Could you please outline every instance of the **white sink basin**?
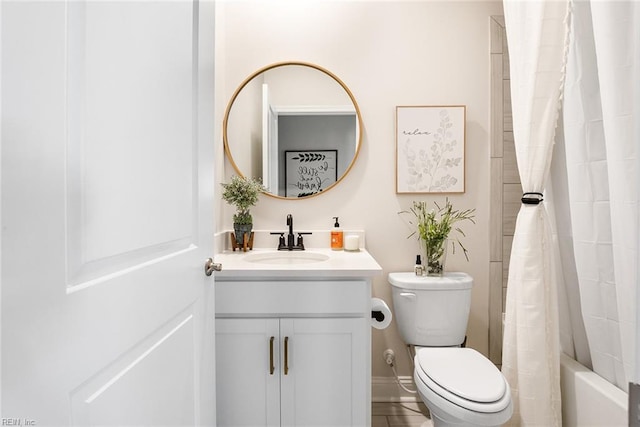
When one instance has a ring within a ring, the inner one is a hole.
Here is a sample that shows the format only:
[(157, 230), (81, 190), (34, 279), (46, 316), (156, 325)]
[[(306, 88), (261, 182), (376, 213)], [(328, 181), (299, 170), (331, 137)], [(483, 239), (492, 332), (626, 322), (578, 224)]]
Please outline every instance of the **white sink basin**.
[(245, 260), (252, 263), (284, 265), (291, 264), (305, 264), (321, 262), (328, 260), (329, 256), (323, 253), (304, 251), (273, 251), (275, 252), (259, 253), (254, 253), (246, 255)]

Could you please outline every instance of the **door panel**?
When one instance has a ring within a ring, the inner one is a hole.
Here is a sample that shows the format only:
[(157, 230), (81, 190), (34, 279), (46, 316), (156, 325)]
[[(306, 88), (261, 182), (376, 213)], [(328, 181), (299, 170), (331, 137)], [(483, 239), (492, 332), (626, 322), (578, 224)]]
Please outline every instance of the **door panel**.
[(289, 375), (282, 375), (282, 425), (287, 426), (367, 425), (364, 417), (367, 412), (365, 406), (369, 401), (363, 393), (362, 381), (369, 373), (365, 369), (368, 347), (365, 343), (366, 320), (361, 318), (352, 319), (281, 319), (281, 339), (289, 338)]
[(215, 401), (213, 309), (213, 278), (203, 275), (204, 260), (213, 255), (213, 104), (214, 5), (207, 2), (54, 2), (2, 2), (2, 274), (2, 416), (30, 419), (41, 425), (175, 425), (215, 423)]
[(262, 175), (263, 183), (269, 193), (278, 194), (278, 172), (279, 168), (278, 143), (278, 130), (277, 113), (275, 112), (269, 96), (269, 85), (263, 82), (262, 89), (262, 148), (263, 152), (262, 167)]
[(196, 95), (193, 70), (197, 67), (198, 56), (192, 54), (194, 6), (188, 2), (167, 3), (158, 5), (138, 3), (114, 6), (113, 2), (88, 3), (76, 1), (68, 3), (67, 10), (67, 136), (66, 164), (67, 208), (67, 260), (70, 286), (178, 253), (196, 243), (197, 226), (195, 222), (197, 181), (193, 177), (198, 139), (194, 130), (193, 103)]
[[(93, 425), (92, 420), (100, 420), (99, 424), (117, 425), (194, 425), (194, 412), (185, 402), (191, 403), (195, 401), (194, 390), (195, 386), (193, 353), (194, 319), (193, 312), (181, 316), (164, 326), (131, 350), (123, 354), (119, 359), (89, 379), (79, 388), (71, 392), (71, 417), (74, 425), (79, 426)], [(148, 389), (149, 382), (159, 389), (150, 394)], [(176, 352), (173, 348), (182, 348), (183, 352)], [(181, 397), (175, 400), (176, 395)]]
[(217, 375), (216, 379), (218, 406), (218, 425), (225, 426), (280, 426), (280, 385), (281, 365), (279, 327), (279, 319), (220, 319), (216, 319), (216, 366)]

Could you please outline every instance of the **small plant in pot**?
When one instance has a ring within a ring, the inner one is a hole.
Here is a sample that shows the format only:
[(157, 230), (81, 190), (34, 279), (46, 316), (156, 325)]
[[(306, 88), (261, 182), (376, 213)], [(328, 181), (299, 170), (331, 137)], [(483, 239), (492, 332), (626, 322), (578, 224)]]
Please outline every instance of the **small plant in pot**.
[(436, 209), (428, 210), (426, 201), (414, 202), (409, 211), (403, 211), (399, 213), (411, 213), (415, 218), (416, 229), (409, 237), (417, 234), (419, 242), (424, 253), (425, 265), (425, 273), (429, 276), (442, 276), (446, 257), (448, 242), (450, 242), (452, 251), (454, 254), (456, 246), (460, 246), (468, 262), (468, 251), (457, 236), (454, 238), (450, 237), (452, 230), (464, 237), (465, 235), (462, 229), (454, 225), (459, 222), (469, 221), (475, 224), (475, 209), (455, 210), (447, 197), (444, 207), (435, 202)]
[(238, 246), (243, 248), (245, 233), (250, 235), (253, 225), (253, 219), (249, 209), (257, 203), (259, 194), (266, 190), (260, 182), (248, 177), (233, 176), (230, 182), (221, 184), (223, 188), (222, 198), (228, 203), (236, 207), (236, 212), (233, 217), (235, 238)]

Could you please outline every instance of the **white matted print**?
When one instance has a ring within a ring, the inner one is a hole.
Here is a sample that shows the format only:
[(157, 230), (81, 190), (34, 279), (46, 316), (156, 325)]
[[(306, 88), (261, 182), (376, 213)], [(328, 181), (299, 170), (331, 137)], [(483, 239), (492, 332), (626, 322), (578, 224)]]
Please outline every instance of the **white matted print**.
[(337, 162), (338, 150), (285, 150), (285, 197), (304, 197), (321, 192), (333, 184), (337, 181)]
[(465, 130), (466, 106), (396, 106), (396, 193), (463, 193), (465, 189)]

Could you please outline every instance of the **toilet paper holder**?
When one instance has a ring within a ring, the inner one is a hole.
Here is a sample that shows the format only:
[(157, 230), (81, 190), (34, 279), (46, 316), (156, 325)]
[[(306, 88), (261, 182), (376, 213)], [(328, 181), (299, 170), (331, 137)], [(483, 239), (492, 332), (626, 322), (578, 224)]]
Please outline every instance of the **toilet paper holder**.
[(371, 313), (371, 320), (370, 322), (372, 327), (379, 330), (387, 328), (390, 324), (393, 316), (391, 311), (386, 303), (382, 299), (378, 298), (372, 298), (371, 303), (370, 309)]
[(377, 321), (380, 322), (384, 321), (385, 317), (384, 313), (382, 311), (376, 310), (372, 310), (371, 313), (371, 317)]

